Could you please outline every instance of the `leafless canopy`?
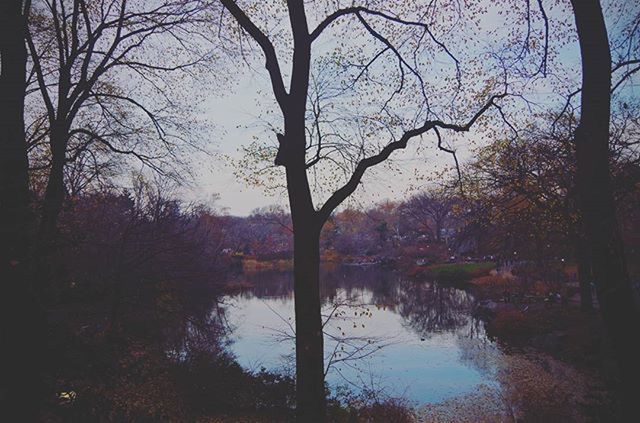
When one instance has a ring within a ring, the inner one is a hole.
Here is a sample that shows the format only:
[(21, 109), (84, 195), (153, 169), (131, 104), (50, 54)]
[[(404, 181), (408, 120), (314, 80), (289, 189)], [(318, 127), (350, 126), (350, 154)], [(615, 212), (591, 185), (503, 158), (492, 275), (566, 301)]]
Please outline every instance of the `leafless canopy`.
[[(406, 4), (373, 1), (336, 9), (334, 3), (288, 1), (285, 8), (220, 0), (224, 7), (220, 17), (220, 37), (230, 45), (230, 34), (239, 37), (242, 57), (250, 63), (250, 45), (244, 39), (244, 33), (260, 48), (277, 105), (286, 114), (292, 99), (301, 93), (294, 92), (304, 74), (301, 70), (302, 51), (308, 46), (311, 66), (308, 73), (306, 123), (306, 165), (318, 187), (332, 186), (332, 191), (323, 204), (316, 207), (320, 221), (324, 222), (337, 207), (356, 190), (367, 170), (384, 162), (397, 150), (405, 149), (412, 139), (432, 134), (440, 150), (452, 154), (457, 165), (456, 150), (447, 143), (448, 134), (469, 132), (490, 109), (506, 120), (503, 108), (510, 95), (510, 71), (520, 64), (516, 76), (530, 78), (547, 72), (548, 18), (540, 1), (533, 9), (529, 2), (515, 3), (514, 8), (526, 15), (528, 24), (518, 36), (519, 44), (512, 49), (508, 64), (504, 50), (496, 62), (488, 63), (486, 59), (496, 56), (487, 49), (474, 57), (464, 48), (464, 43), (477, 43), (480, 35), (465, 32), (468, 25), (476, 30), (482, 26), (474, 17), (484, 11), (457, 2)], [(538, 46), (539, 55), (532, 55), (534, 35), (544, 41)], [(292, 26), (293, 38), (284, 24), (288, 18)], [(343, 176), (342, 185), (335, 186), (336, 174)], [(275, 165), (286, 165), (278, 153)], [(278, 134), (279, 148), (284, 140)], [(290, 62), (291, 72), (286, 71)]]
[(194, 146), (193, 125), (186, 125), (178, 82), (171, 74), (193, 75), (212, 56), (204, 47), (202, 27), (206, 26), (208, 5), (204, 0), (166, 0), (151, 2), (133, 2), (125, 0), (35, 0), (32, 6), (27, 42), (30, 53), (29, 117), (33, 123), (29, 128), (30, 148), (37, 153), (35, 167), (50, 167), (48, 149), (55, 155), (64, 152), (66, 163), (72, 163), (81, 158), (106, 163), (99, 157), (114, 153), (126, 155), (161, 173), (170, 174), (176, 163), (178, 150), (186, 146)]

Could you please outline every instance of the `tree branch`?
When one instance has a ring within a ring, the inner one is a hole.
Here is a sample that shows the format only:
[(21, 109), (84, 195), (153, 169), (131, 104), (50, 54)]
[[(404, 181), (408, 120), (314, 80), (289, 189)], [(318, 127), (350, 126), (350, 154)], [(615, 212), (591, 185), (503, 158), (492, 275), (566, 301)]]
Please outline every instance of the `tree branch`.
[(319, 37), (322, 32), (338, 18), (351, 14), (359, 15), (363, 13), (374, 16), (379, 17), (392, 22), (404, 25), (414, 26), (422, 28), (428, 34), (432, 41), (436, 43), (454, 62), (456, 66), (456, 73), (459, 80), (460, 76), (459, 61), (446, 46), (445, 44), (437, 39), (427, 24), (421, 22), (405, 20), (396, 16), (392, 16), (388, 14), (360, 6), (355, 7), (350, 7), (341, 9), (333, 13), (327, 17), (314, 29), (310, 35), (310, 38), (312, 42)]
[(353, 193), (359, 184), (366, 170), (386, 160), (394, 151), (406, 148), (407, 144), (410, 139), (423, 134), (435, 128), (448, 129), (457, 132), (467, 132), (471, 127), (491, 106), (495, 106), (494, 101), (497, 99), (503, 98), (508, 94), (502, 93), (491, 97), (487, 103), (477, 111), (475, 115), (466, 123), (462, 125), (443, 122), (439, 120), (431, 120), (427, 121), (421, 126), (405, 132), (401, 138), (386, 145), (379, 153), (361, 160), (350, 178), (346, 184), (332, 194), (318, 212), (321, 224), (325, 222), (333, 211), (337, 207), (350, 195)]
[(221, 0), (222, 4), (232, 15), (240, 25), (260, 46), (265, 56), (266, 60), (265, 66), (270, 76), (271, 82), (276, 99), (281, 108), (284, 109), (288, 95), (285, 88), (277, 56), (273, 45), (265, 33), (260, 30), (233, 0)]

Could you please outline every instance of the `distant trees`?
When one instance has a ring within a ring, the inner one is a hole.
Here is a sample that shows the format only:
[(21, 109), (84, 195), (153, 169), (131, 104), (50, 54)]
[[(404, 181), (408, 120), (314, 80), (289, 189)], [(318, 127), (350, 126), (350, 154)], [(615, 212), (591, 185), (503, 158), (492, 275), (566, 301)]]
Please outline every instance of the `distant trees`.
[(412, 221), (414, 227), (421, 231), (428, 233), (433, 240), (439, 242), (443, 242), (443, 236), (447, 235), (443, 232), (453, 229), (446, 225), (452, 221), (454, 210), (455, 198), (450, 194), (445, 191), (432, 190), (429, 192), (422, 192), (412, 197), (404, 204), (402, 209), (406, 217)]
[(220, 216), (223, 227), (225, 243), (225, 249), (232, 254), (240, 254), (254, 257), (261, 260), (289, 258), (293, 248), (293, 242), (290, 215), (278, 206), (270, 206), (253, 210), (248, 217), (226, 216)]
[(251, 214), (245, 221), (248, 226), (246, 229), (246, 245), (250, 247), (252, 252), (264, 258), (289, 258), (293, 248), (291, 217), (282, 207), (273, 206), (263, 208), (254, 210)]
[[(384, 216), (378, 215), (378, 219), (371, 218), (370, 215), (376, 209), (362, 210), (347, 209), (337, 213), (331, 218), (331, 222), (326, 231), (323, 232), (321, 246), (328, 250), (335, 250), (341, 257), (354, 256), (364, 257), (379, 254), (385, 250), (392, 235), (385, 218), (390, 215)], [(385, 251), (390, 252), (389, 248)]]

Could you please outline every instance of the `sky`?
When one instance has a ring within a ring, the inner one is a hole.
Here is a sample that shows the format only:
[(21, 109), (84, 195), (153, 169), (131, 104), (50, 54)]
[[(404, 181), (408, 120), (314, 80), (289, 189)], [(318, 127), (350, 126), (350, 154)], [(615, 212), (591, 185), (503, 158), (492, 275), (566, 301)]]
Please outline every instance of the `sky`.
[[(242, 157), (241, 147), (247, 145), (256, 138), (264, 139), (269, 136), (261, 119), (270, 107), (279, 113), (271, 97), (271, 91), (266, 71), (261, 66), (255, 69), (231, 68), (227, 69), (233, 82), (229, 89), (212, 90), (203, 107), (205, 116), (215, 125), (209, 140), (214, 154), (197, 165), (195, 179), (185, 190), (185, 195), (188, 199), (208, 203), (216, 195), (215, 207), (229, 214), (243, 216), (250, 214), (253, 209), (274, 204), (286, 206), (288, 202), (285, 190), (266, 190), (262, 187), (251, 186), (243, 182), (234, 172), (234, 161)], [(409, 148), (393, 153), (393, 165), (404, 170), (401, 174), (394, 170), (382, 167), (368, 170), (360, 186), (345, 205), (367, 207), (384, 200), (398, 200), (407, 196), (412, 190), (424, 188), (431, 184), (428, 177), (436, 172), (446, 168), (453, 172), (453, 159), (451, 155), (438, 151), (433, 138), (412, 142)], [(575, 82), (579, 82), (579, 59), (576, 42), (563, 48), (558, 58), (562, 66), (572, 69)], [(543, 81), (530, 87), (530, 99), (538, 103), (559, 104), (557, 93), (550, 92), (549, 85)], [(472, 130), (469, 134), (453, 143), (461, 162), (467, 162), (473, 158), (469, 142), (479, 136)], [(495, 136), (505, 136), (502, 132)]]
[[(236, 87), (224, 96), (209, 98), (205, 107), (206, 113), (211, 116), (215, 126), (211, 140), (214, 152), (211, 158), (203, 165), (199, 166), (195, 180), (187, 189), (186, 196), (194, 200), (208, 202), (214, 195), (219, 196), (214, 203), (216, 207), (232, 215), (243, 216), (249, 215), (254, 209), (275, 204), (286, 207), (289, 203), (285, 190), (267, 190), (263, 187), (253, 186), (244, 182), (234, 172), (233, 161), (227, 159), (239, 160), (242, 156), (241, 146), (250, 143), (253, 136), (264, 136), (265, 131), (259, 122), (259, 116), (263, 109), (260, 104), (258, 90), (265, 90), (269, 88), (264, 74), (246, 71), (241, 77)], [(389, 177), (389, 171), (383, 168), (374, 168), (367, 171), (362, 184), (349, 200), (346, 205), (366, 207), (385, 200), (399, 200), (414, 190), (410, 186), (425, 187), (431, 184), (428, 180), (419, 180), (432, 173), (454, 165), (453, 156), (437, 150), (434, 144), (428, 145), (424, 144), (419, 150), (413, 146), (393, 154), (393, 163), (402, 167), (404, 171), (403, 175), (393, 174), (393, 183)], [(464, 159), (470, 157), (468, 150), (462, 148), (458, 156)]]

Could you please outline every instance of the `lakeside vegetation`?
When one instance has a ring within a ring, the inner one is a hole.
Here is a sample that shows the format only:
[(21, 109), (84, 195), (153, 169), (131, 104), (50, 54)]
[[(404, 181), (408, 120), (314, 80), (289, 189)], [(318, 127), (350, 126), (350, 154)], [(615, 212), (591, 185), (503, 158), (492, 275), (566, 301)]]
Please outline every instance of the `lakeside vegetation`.
[[(202, 207), (187, 208), (162, 196), (145, 184), (134, 194), (99, 193), (77, 197), (66, 210), (60, 228), (65, 240), (54, 262), (63, 279), (50, 300), (60, 317), (49, 352), (58, 365), (54, 377), (59, 396), (50, 402), (49, 419), (91, 419), (104, 413), (124, 420), (201, 418), (224, 421), (272, 419), (286, 421), (293, 419), (295, 387), (292, 377), (263, 370), (249, 371), (239, 366), (225, 350), (229, 328), (224, 325), (224, 304), (219, 301), (236, 290), (250, 290), (256, 287), (242, 276), (272, 270), (291, 270), (290, 261), (267, 256), (259, 260), (232, 252), (240, 236), (227, 237), (228, 230), (238, 231), (239, 220)], [(400, 273), (422, 284), (434, 281), (466, 285), (480, 302), (492, 301), (498, 306), (483, 315), (488, 334), (509, 346), (533, 348), (596, 374), (612, 364), (611, 352), (599, 344), (603, 332), (596, 316), (579, 313), (579, 300), (565, 306), (558, 301), (548, 307), (544, 301), (549, 291), (571, 284), (573, 266), (564, 263), (555, 273), (543, 272), (524, 262), (503, 273), (496, 272), (496, 262), (448, 262), (420, 265), (416, 263), (443, 249), (436, 240), (419, 236), (396, 240), (399, 250), (384, 248), (385, 256), (349, 256), (357, 266), (379, 268), (393, 266)], [(330, 399), (329, 414), (334, 421), (352, 421), (356, 416), (363, 421), (385, 421), (388, 412), (409, 422), (418, 411), (412, 405), (381, 397), (366, 398), (345, 392), (346, 397)], [(366, 231), (360, 231), (361, 243), (350, 244), (353, 252), (366, 251)], [(420, 255), (390, 262), (396, 251), (415, 251)], [(336, 266), (346, 261), (330, 249), (328, 265)], [(511, 291), (512, 301), (504, 303), (504, 290)], [(274, 241), (267, 239), (267, 245), (252, 244), (258, 252)], [(59, 395), (73, 391), (72, 400)], [(74, 313), (74, 321), (63, 319), (69, 313)], [(69, 341), (79, 334), (83, 341)], [(606, 369), (607, 379), (616, 380)], [(380, 233), (374, 230), (370, 235), (377, 238)]]

